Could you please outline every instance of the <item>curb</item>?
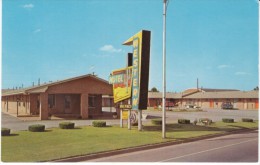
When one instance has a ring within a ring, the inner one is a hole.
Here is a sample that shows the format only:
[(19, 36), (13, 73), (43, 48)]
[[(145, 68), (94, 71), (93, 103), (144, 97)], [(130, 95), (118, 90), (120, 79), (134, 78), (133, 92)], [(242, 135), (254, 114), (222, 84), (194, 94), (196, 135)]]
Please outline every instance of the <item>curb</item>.
[(70, 157), (52, 160), (48, 161), (49, 162), (76, 162), (85, 161), (98, 158), (111, 156), (133, 152), (144, 150), (152, 149), (169, 146), (169, 145), (173, 145), (191, 142), (201, 140), (213, 138), (227, 135), (240, 133), (245, 132), (251, 132), (259, 129), (257, 128), (253, 129), (245, 129), (235, 130), (227, 132), (209, 135), (202, 136), (198, 137), (181, 140), (152, 144), (140, 146), (127, 148), (115, 150), (107, 151), (91, 154)]

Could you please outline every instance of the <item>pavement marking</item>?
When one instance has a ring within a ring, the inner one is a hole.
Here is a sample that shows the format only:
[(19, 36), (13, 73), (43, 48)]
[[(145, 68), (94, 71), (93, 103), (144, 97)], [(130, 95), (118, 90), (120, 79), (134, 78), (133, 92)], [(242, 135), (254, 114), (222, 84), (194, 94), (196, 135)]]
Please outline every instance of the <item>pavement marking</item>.
[(250, 142), (256, 140), (258, 140), (258, 138), (254, 138), (256, 139), (253, 139), (237, 143), (224, 146), (220, 147), (214, 148), (211, 149), (198, 152), (185, 155), (172, 158), (159, 161), (157, 162), (165, 162), (171, 160), (173, 160), (185, 157), (194, 155), (207, 152), (216, 150), (229, 147), (245, 143)]
[[(125, 153), (116, 155), (108, 156), (109, 157), (96, 158), (88, 160), (87, 161), (91, 162), (91, 161), (95, 162), (96, 160), (101, 161), (105, 160), (109, 158), (110, 159), (115, 159), (124, 157), (131, 156), (138, 154), (138, 155), (141, 154), (146, 153), (152, 151), (164, 150), (165, 148), (169, 148), (173, 146), (174, 145), (169, 145), (171, 146), (166, 146), (158, 148), (154, 148), (145, 150), (141, 150), (136, 152)], [(194, 142), (180, 143), (183, 145), (190, 145), (190, 143), (198, 143), (200, 142), (196, 141)]]

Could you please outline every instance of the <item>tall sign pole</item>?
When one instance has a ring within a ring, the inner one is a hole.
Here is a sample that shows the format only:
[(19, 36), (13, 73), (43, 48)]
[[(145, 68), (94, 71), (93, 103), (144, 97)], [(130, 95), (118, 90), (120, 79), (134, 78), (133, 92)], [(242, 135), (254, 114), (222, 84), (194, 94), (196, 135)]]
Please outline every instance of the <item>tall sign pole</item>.
[(163, 0), (163, 89), (162, 96), (163, 94), (162, 99), (162, 138), (166, 138), (166, 115), (165, 108), (166, 92), (166, 6), (167, 0)]

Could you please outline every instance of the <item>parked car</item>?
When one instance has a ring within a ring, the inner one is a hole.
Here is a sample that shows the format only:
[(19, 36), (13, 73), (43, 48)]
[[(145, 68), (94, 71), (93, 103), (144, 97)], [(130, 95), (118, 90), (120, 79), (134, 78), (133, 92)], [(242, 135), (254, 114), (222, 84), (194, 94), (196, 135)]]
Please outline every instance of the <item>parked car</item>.
[(192, 108), (196, 109), (194, 108), (201, 108), (197, 106), (192, 104), (187, 104), (189, 105), (185, 105), (186, 109)]
[(221, 106), (222, 109), (233, 109), (233, 106), (231, 102), (223, 102)]

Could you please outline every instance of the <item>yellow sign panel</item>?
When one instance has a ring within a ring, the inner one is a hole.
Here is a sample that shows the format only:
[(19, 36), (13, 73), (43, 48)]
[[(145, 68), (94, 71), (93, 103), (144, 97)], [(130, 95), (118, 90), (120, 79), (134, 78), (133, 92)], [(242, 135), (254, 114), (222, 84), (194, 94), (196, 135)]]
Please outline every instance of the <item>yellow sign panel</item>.
[(120, 69), (113, 71), (110, 77), (109, 78), (109, 83), (112, 84), (113, 84), (113, 89), (114, 103), (116, 103), (123, 100), (127, 99), (131, 97), (132, 85), (132, 67), (128, 67), (126, 68)]
[(127, 120), (128, 118), (128, 111), (124, 110), (122, 112), (122, 118), (123, 120)]
[(120, 107), (118, 108), (123, 109), (131, 109), (132, 107), (132, 105), (127, 105), (129, 104), (125, 105), (126, 104), (122, 105), (124, 104), (118, 106)]

